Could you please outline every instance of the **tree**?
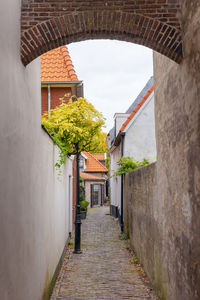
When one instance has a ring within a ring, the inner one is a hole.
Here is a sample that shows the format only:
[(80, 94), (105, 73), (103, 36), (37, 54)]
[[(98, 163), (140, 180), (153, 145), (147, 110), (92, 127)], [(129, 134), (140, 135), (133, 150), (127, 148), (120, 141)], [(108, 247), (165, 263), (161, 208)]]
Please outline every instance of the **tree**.
[(61, 154), (60, 161), (57, 165), (58, 167), (64, 162), (66, 157), (75, 154), (79, 153), (82, 151), (94, 152), (100, 150), (100, 149), (105, 150), (104, 141), (106, 134), (102, 132), (102, 127), (104, 126), (105, 120), (102, 114), (96, 110), (92, 104), (88, 102), (85, 98), (79, 98), (74, 101), (74, 98), (72, 98), (67, 105), (63, 100), (61, 105), (51, 110), (47, 113), (42, 116), (42, 123), (51, 135), (55, 143), (59, 146), (61, 150)]
[(73, 97), (68, 104), (64, 103), (64, 98), (61, 105), (51, 110), (42, 117), (42, 124), (51, 135), (54, 141), (61, 149), (60, 161), (55, 165), (58, 167), (65, 162), (66, 157), (75, 153), (76, 157), (77, 170), (76, 179), (77, 184), (76, 187), (76, 207), (75, 230), (75, 244), (74, 253), (81, 254), (80, 240), (81, 242), (81, 226), (80, 187), (79, 156), (81, 151), (89, 151), (87, 152), (95, 151), (98, 145), (102, 143), (102, 128), (105, 122), (102, 114), (95, 109), (93, 105), (88, 102), (83, 98), (75, 98)]
[(97, 137), (96, 135), (93, 139), (94, 145), (93, 151), (91, 148), (90, 152), (93, 153), (106, 153), (108, 150), (108, 148), (106, 144), (106, 139), (107, 133), (101, 132)]

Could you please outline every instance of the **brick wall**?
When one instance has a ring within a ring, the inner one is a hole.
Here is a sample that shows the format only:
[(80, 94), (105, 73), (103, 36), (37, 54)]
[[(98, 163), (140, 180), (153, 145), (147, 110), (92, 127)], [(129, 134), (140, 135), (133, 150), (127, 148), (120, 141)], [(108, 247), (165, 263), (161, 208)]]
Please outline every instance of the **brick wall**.
[[(70, 95), (69, 96), (65, 98), (65, 103), (69, 103), (68, 102), (72, 94), (71, 88), (69, 87), (51, 87), (51, 108), (54, 108), (61, 104), (61, 102), (60, 98), (61, 98), (66, 94)], [(48, 110), (48, 88), (46, 87), (42, 87), (41, 90), (42, 99), (41, 104), (41, 110), (42, 114)]]
[(136, 171), (128, 175), (128, 201), (131, 213), (124, 215), (132, 238), (132, 244), (154, 285), (157, 289), (162, 300), (200, 300), (200, 219), (200, 161), (199, 157), (200, 149), (200, 104), (199, 100), (200, 90), (200, 71), (199, 64), (200, 42), (200, 0), (182, 0), (182, 23), (184, 59), (180, 65), (176, 64), (158, 53), (154, 53), (155, 112), (157, 151), (158, 160), (155, 166), (149, 166)]
[(147, 46), (161, 53), (178, 62), (182, 60), (182, 43), (179, 18), (180, 14), (180, 0), (161, 0), (143, 1), (139, 0), (131, 1), (123, 1), (119, 0), (111, 1), (96, 1), (90, 0), (81, 2), (77, 0), (72, 1), (62, 0), (58, 1), (52, 0), (45, 1), (37, 0), (28, 1), (24, 0), (22, 4), (22, 15), (21, 24), (22, 28), (21, 49), (21, 54), (22, 60), (25, 65), (32, 61), (36, 57), (49, 50), (72, 42), (88, 39), (105, 38), (109, 38), (128, 41)]
[(173, 26), (179, 27), (179, 22), (177, 17), (177, 13), (179, 9), (180, 5), (180, 0), (163, 0), (143, 1), (139, 0), (131, 1), (123, 1), (119, 0), (111, 1), (97, 1), (93, 0), (83, 1), (78, 1), (74, 0), (70, 1), (63, 0), (59, 0), (59, 2), (55, 0), (50, 0), (46, 1), (36, 0), (29, 1), (23, 0), (22, 3), (22, 29), (25, 30), (33, 26), (33, 25), (37, 25), (38, 21), (45, 21), (64, 14), (71, 12), (90, 11), (92, 6), (92, 10), (103, 10), (112, 11), (114, 10), (127, 12), (131, 12), (152, 18), (154, 18)]
[(101, 181), (96, 181), (98, 180), (94, 181), (90, 180), (91, 181), (85, 181), (85, 200), (89, 202), (89, 207), (91, 207), (91, 184), (103, 184), (104, 186), (104, 197), (105, 199), (105, 195), (106, 189), (105, 182)]
[(41, 88), (41, 111), (42, 115), (43, 113), (48, 111), (48, 91), (46, 87), (44, 88), (45, 87)]
[(162, 300), (166, 299), (165, 288), (162, 274), (165, 270), (161, 262), (162, 239), (161, 228), (157, 222), (156, 217), (157, 208), (159, 205), (159, 200), (157, 196), (157, 186), (156, 163), (154, 163), (129, 173), (125, 176), (124, 195), (124, 224), (125, 232), (129, 234), (132, 248), (134, 249), (140, 261), (143, 265), (148, 276), (159, 292)]

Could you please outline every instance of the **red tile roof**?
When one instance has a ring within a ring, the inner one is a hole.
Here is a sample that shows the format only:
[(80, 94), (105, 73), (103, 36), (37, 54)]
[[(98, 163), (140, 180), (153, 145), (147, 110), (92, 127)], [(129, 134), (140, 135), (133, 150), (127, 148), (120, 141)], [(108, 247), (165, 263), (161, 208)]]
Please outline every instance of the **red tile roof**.
[(68, 50), (66, 46), (63, 46), (49, 51), (41, 56), (41, 81), (77, 81), (78, 79), (73, 66)]
[(105, 160), (105, 154), (103, 153), (93, 153), (92, 155), (98, 160)]
[(100, 180), (105, 181), (105, 178), (92, 175), (87, 173), (81, 172), (80, 171), (80, 176), (85, 180)]
[(108, 172), (108, 169), (95, 158), (91, 153), (85, 151), (83, 152), (87, 157), (87, 158), (85, 162), (86, 166), (85, 172), (97, 172), (95, 173), (102, 172)]
[(132, 112), (125, 122), (123, 124), (120, 130), (120, 132), (123, 132), (126, 127), (137, 112), (140, 108), (145, 102), (153, 91), (154, 90), (154, 86), (152, 86), (148, 91), (146, 95), (144, 97)]

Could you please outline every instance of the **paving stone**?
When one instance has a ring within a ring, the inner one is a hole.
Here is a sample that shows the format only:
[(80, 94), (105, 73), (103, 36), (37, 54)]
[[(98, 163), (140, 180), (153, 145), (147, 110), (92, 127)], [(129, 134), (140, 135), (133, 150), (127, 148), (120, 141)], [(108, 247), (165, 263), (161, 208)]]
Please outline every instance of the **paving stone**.
[(139, 268), (130, 262), (133, 257), (131, 252), (127, 250), (127, 242), (119, 238), (120, 234), (120, 230), (118, 222), (110, 216), (108, 207), (98, 207), (89, 209), (87, 219), (82, 222), (82, 254), (73, 254), (73, 251), (67, 251), (66, 256), (51, 297), (51, 300), (59, 300), (63, 299), (78, 300), (96, 300), (113, 299), (117, 300), (124, 299), (144, 300), (151, 299), (155, 300), (157, 299), (150, 288), (150, 286), (145, 283), (140, 275)]

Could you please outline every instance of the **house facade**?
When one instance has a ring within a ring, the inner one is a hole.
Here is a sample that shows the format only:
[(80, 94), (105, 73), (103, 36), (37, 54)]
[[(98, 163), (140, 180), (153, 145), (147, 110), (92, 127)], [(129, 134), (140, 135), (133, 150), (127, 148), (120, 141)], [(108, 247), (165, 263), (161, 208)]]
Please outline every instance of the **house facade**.
[(63, 46), (58, 48), (51, 50), (41, 56), (41, 94), (42, 98), (41, 105), (41, 110), (42, 114), (53, 108), (54, 108), (61, 104), (61, 99), (65, 96), (64, 100), (66, 104), (73, 95), (79, 97), (83, 97), (83, 82), (79, 81), (74, 69), (68, 50), (66, 46)]
[(81, 153), (80, 162), (80, 175), (83, 179), (84, 181), (85, 195), (85, 200), (89, 202), (89, 207), (101, 206), (104, 205), (105, 201), (106, 191), (106, 186), (107, 174), (108, 170), (105, 166), (106, 156), (106, 154), (92, 154), (88, 152), (85, 151)]
[(147, 159), (150, 163), (155, 161), (157, 155), (156, 148), (155, 129), (154, 106), (154, 95), (153, 78), (152, 76), (141, 92), (129, 108), (124, 114), (114, 114), (114, 120), (115, 126), (110, 132), (107, 138), (107, 142), (109, 147), (110, 165), (110, 176), (109, 180), (110, 190), (110, 205), (111, 215), (121, 218), (121, 211), (123, 196), (123, 178), (120, 176), (112, 176), (119, 167), (117, 163), (121, 156), (132, 158), (137, 161), (143, 161), (143, 159)]

